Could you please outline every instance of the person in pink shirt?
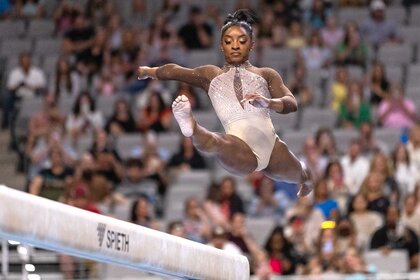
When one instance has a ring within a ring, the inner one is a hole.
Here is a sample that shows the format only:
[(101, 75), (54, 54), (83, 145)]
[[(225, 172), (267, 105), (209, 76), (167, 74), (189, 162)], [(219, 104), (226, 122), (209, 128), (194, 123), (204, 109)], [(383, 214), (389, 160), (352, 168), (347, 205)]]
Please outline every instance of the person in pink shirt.
[(416, 115), (416, 108), (414, 103), (409, 99), (404, 96), (404, 92), (401, 86), (396, 84), (392, 86), (391, 91), (389, 96), (383, 100), (381, 102), (378, 109), (378, 113), (379, 119), (381, 123), (384, 127), (393, 128), (411, 128), (415, 124), (417, 116)]

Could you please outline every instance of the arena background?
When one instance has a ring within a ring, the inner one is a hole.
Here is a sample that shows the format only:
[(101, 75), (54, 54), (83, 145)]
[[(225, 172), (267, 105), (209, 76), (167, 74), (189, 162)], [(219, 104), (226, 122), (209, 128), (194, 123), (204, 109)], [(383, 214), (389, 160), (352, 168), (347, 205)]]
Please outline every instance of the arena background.
[[(38, 0), (2, 0), (0, 4), (0, 93), (2, 113), (2, 129), (0, 133), (0, 183), (25, 191), (43, 188), (41, 195), (103, 214), (244, 254), (250, 259), (253, 279), (403, 279), (419, 279), (420, 189), (420, 132), (419, 117), (420, 95), (420, 2), (413, 0), (370, 1), (366, 0), (243, 0), (231, 1), (167, 0), (82, 0), (72, 1)], [(210, 130), (223, 131), (204, 91), (175, 82), (137, 81), (136, 70), (139, 65), (157, 66), (172, 62), (191, 67), (209, 64), (224, 65), (219, 46), (220, 29), (227, 14), (240, 8), (251, 9), (255, 14), (255, 47), (250, 60), (254, 65), (276, 69), (299, 102), (299, 111), (288, 115), (272, 114), (273, 123), (279, 135), (297, 155), (311, 167), (315, 178), (315, 190), (309, 199), (297, 201), (295, 185), (270, 181), (258, 172), (246, 177), (230, 176), (211, 158), (201, 156), (182, 135), (170, 111), (171, 101), (179, 94), (186, 94), (192, 101), (197, 121)], [(3, 241), (8, 248), (9, 273), (3, 279), (160, 279), (145, 273), (70, 257), (20, 244)], [(25, 76), (20, 69), (25, 63), (31, 73)]]

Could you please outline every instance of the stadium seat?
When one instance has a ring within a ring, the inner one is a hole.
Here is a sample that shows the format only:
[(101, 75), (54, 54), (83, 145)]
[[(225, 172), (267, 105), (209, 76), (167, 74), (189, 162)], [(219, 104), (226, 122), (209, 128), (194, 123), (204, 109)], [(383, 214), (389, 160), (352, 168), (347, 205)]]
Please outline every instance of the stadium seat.
[(407, 251), (403, 250), (393, 250), (387, 255), (382, 254), (379, 250), (373, 250), (366, 252), (364, 256), (365, 260), (368, 265), (375, 265), (377, 272), (387, 272), (392, 273), (407, 272), (409, 267), (409, 262), (408, 255)]
[(190, 197), (195, 197), (201, 200), (203, 200), (206, 194), (208, 186), (198, 185), (193, 185), (175, 184), (170, 186), (168, 191), (166, 195), (165, 211), (165, 220), (170, 221), (182, 219), (184, 215), (184, 202)]
[(303, 145), (305, 141), (311, 134), (308, 130), (299, 130), (297, 131), (290, 131), (284, 134), (281, 138), (287, 145), (291, 151), (297, 155), (301, 154), (302, 153)]
[(9, 21), (3, 20), (1, 21), (0, 22), (0, 38), (4, 41), (5, 37), (6, 38), (8, 39), (21, 37), (24, 34), (25, 30), (25, 25), (24, 21), (20, 20)]
[(392, 151), (394, 148), (400, 141), (402, 130), (398, 129), (384, 128), (377, 128), (375, 131), (375, 137), (382, 142), (388, 146), (389, 151)]
[(339, 154), (343, 155), (346, 151), (347, 153), (348, 146), (351, 141), (359, 136), (359, 132), (357, 130), (351, 129), (336, 129), (332, 131), (335, 139), (337, 149)]
[(359, 8), (353, 7), (345, 7), (347, 8), (342, 8), (338, 10), (338, 14), (337, 19), (338, 17), (339, 24), (343, 25), (350, 21), (353, 21), (361, 23), (369, 17), (369, 11), (368, 9), (363, 7)]
[(170, 132), (166, 133), (162, 133), (158, 134), (157, 143), (158, 147), (163, 149), (171, 155), (178, 151), (179, 147), (178, 142), (179, 144), (180, 138), (180, 133), (178, 132)]
[(321, 127), (333, 128), (336, 126), (337, 120), (336, 112), (328, 108), (323, 109), (317, 108), (304, 108), (303, 113), (302, 120), (300, 125), (300, 129), (304, 130), (308, 133), (310, 131), (314, 131)]
[(116, 149), (121, 158), (125, 160), (131, 157), (137, 157), (141, 155), (144, 151), (144, 138), (142, 134), (138, 133), (133, 133), (129, 134), (123, 134), (118, 137), (116, 141)]
[(221, 54), (219, 50), (209, 49), (211, 50), (193, 50), (189, 51), (188, 56), (188, 66), (192, 68), (194, 68), (200, 66), (209, 64), (222, 66), (221, 61)]
[(274, 128), (276, 132), (281, 134), (287, 131), (291, 130), (295, 130), (298, 124), (298, 117), (297, 119), (298, 113), (284, 114), (277, 113), (271, 110), (270, 114), (273, 124)]
[(208, 170), (192, 170), (190, 171), (186, 171), (177, 173), (176, 176), (175, 181), (177, 185), (196, 186), (203, 187), (205, 188), (210, 185), (211, 181), (211, 172)]
[(400, 31), (403, 41), (406, 43), (416, 44), (418, 47), (420, 44), (420, 36), (415, 35), (418, 34), (420, 34), (420, 25), (418, 26), (402, 26), (400, 27)]
[(261, 61), (261, 65), (264, 65), (266, 67), (270, 67), (276, 70), (281, 73), (288, 72), (288, 70), (292, 68), (295, 62), (295, 54), (293, 50), (288, 48), (265, 48), (263, 51)]
[[(221, 124), (216, 114), (213, 110), (208, 110), (210, 111), (198, 111), (194, 112), (194, 116), (197, 122), (202, 126), (211, 131), (219, 131), (221, 127)], [(178, 124), (176, 124), (176, 126), (179, 130)]]
[(420, 63), (416, 64), (413, 64), (408, 67), (407, 79), (406, 84), (407, 87), (420, 87)]
[(410, 12), (410, 18), (409, 22), (410, 26), (420, 26), (420, 6), (416, 5), (418, 6), (415, 6), (411, 7)]
[(0, 51), (0, 56), (3, 57), (16, 56), (25, 51), (28, 52), (32, 50), (32, 44), (31, 40), (25, 39), (10, 39), (6, 40), (3, 40)]
[(411, 44), (406, 43), (399, 45), (384, 45), (379, 49), (378, 54), (378, 59), (387, 66), (397, 66), (406, 65), (410, 64), (413, 60), (413, 48)]
[(104, 116), (105, 120), (106, 119), (110, 118), (114, 111), (114, 105), (116, 100), (116, 96), (103, 96), (101, 95), (97, 97), (96, 101), (96, 105), (97, 109), (101, 111)]
[(93, 137), (90, 135), (83, 135), (78, 138), (78, 139), (75, 147), (78, 155), (80, 157), (84, 152), (89, 151), (93, 144)]
[(388, 19), (395, 22), (398, 26), (404, 25), (407, 20), (407, 14), (405, 8), (401, 6), (390, 6), (386, 8), (386, 15), (387, 19)]
[(249, 232), (256, 242), (258, 244), (261, 246), (264, 246), (271, 232), (275, 226), (275, 224), (272, 218), (249, 218), (249, 216), (246, 220), (246, 225)]
[(29, 23), (27, 31), (26, 36), (30, 38), (37, 38), (37, 39), (41, 38), (52, 37), (54, 34), (55, 28), (55, 24), (53, 20), (39, 19), (35, 19), (30, 21), (29, 22)]
[(57, 56), (60, 54), (61, 50), (62, 42), (60, 39), (50, 38), (47, 38), (43, 39), (38, 39), (35, 41), (34, 52), (36, 54), (47, 56), (52, 55), (52, 54)]
[(388, 78), (390, 82), (394, 82), (398, 83), (402, 85), (404, 82), (404, 71), (403, 66), (385, 66), (386, 70), (387, 78)]

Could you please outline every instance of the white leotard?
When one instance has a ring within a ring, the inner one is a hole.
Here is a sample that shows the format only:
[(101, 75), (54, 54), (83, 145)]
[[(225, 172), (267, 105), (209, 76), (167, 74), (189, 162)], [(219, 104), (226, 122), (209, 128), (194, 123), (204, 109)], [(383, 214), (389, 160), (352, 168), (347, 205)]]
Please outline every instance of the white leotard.
[(257, 158), (258, 164), (257, 171), (265, 168), (268, 166), (271, 155), (277, 136), (270, 117), (270, 110), (267, 108), (257, 108), (247, 102), (244, 103), (244, 107), (242, 107), (236, 96), (233, 83), (236, 69), (238, 69), (241, 77), (243, 95), (250, 93), (257, 93), (271, 99), (271, 97), (266, 80), (259, 75), (249, 71), (243, 66), (239, 67), (232, 67), (225, 73), (218, 75), (211, 81), (208, 93), (215, 111), (219, 118), (223, 126), (226, 133), (237, 137), (247, 143)]

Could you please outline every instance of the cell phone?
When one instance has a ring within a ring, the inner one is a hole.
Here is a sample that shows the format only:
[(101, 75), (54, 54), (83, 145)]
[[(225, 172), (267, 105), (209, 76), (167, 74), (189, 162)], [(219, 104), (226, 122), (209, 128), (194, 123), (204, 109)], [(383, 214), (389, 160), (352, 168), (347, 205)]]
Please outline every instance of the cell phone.
[(332, 240), (328, 240), (324, 242), (322, 246), (322, 252), (325, 253), (331, 253), (333, 250), (333, 242)]

